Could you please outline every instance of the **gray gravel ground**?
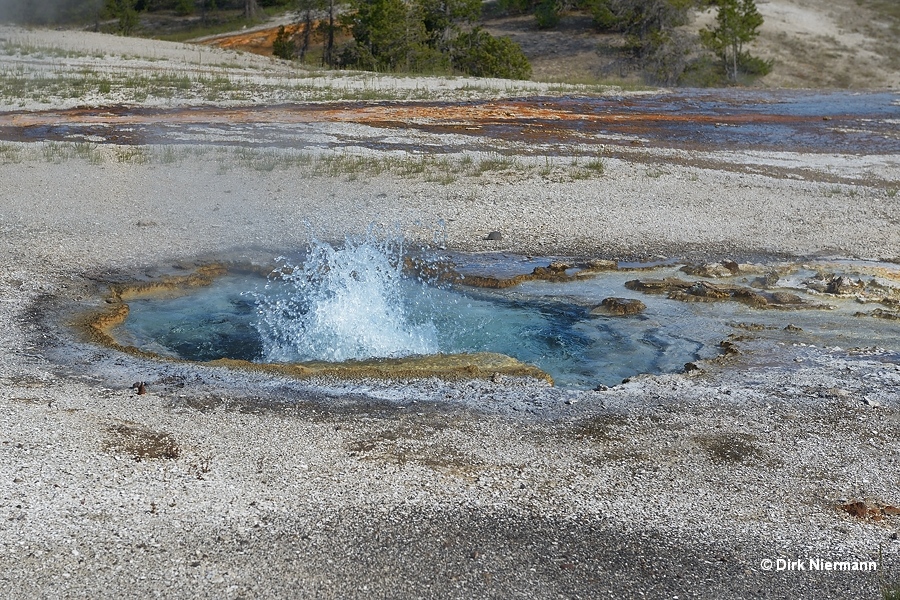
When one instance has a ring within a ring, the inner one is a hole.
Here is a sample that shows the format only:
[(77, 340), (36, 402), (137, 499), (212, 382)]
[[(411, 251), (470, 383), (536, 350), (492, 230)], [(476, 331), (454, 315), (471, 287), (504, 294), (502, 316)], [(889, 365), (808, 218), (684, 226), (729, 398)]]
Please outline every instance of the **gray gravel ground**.
[[(898, 516), (860, 520), (836, 508), (843, 501), (866, 499), (886, 505), (900, 505), (897, 476), (899, 366), (896, 356), (747, 341), (744, 353), (694, 376), (640, 377), (604, 392), (575, 392), (526, 381), (296, 382), (201, 367), (147, 362), (83, 343), (65, 324), (72, 308), (97, 304), (98, 279), (134, 276), (217, 253), (257, 260), (262, 248), (293, 248), (304, 243), (311, 229), (335, 235), (391, 216), (413, 237), (426, 235), (413, 219), (428, 223), (445, 214), (447, 244), (456, 249), (485, 250), (484, 233), (503, 223), (507, 247), (520, 252), (579, 251), (581, 255), (610, 256), (669, 250), (817, 252), (839, 238), (845, 253), (878, 256), (894, 251), (898, 228), (880, 201), (862, 194), (840, 209), (846, 220), (804, 231), (786, 217), (770, 219), (775, 197), (792, 197), (791, 212), (824, 214), (830, 203), (803, 192), (804, 185), (760, 178), (759, 185), (740, 187), (728, 173), (641, 181), (624, 162), (598, 181), (542, 187), (532, 184), (440, 187), (401, 180), (292, 179), (289, 172), (260, 173), (238, 167), (221, 174), (201, 159), (170, 165), (93, 165), (73, 159), (59, 163), (36, 161), (2, 165), (2, 355), (0, 361), (0, 532), (0, 576), (10, 597), (157, 595), (172, 597), (802, 597), (877, 598), (881, 576), (898, 577)], [(879, 560), (878, 573), (764, 572), (762, 559)], [(741, 223), (687, 208), (713, 195), (714, 186), (748, 198), (733, 205)], [(637, 190), (650, 185), (681, 203), (652, 203)], [(513, 216), (512, 197), (523, 213), (548, 211), (559, 218), (541, 221)], [(128, 387), (136, 380), (150, 381), (150, 393), (139, 397)], [(484, 201), (463, 203), (451, 198), (475, 192)]]
[[(882, 585), (900, 583), (900, 515), (857, 518), (839, 509), (841, 503), (865, 499), (874, 507), (899, 506), (900, 359), (876, 350), (846, 351), (747, 338), (739, 354), (704, 365), (700, 374), (639, 377), (604, 391), (570, 391), (531, 381), (294, 381), (207, 367), (147, 361), (90, 345), (68, 326), (74, 310), (99, 305), (102, 281), (138, 277), (220, 256), (250, 260), (304, 246), (311, 234), (337, 240), (377, 222), (401, 229), (410, 240), (430, 242), (443, 222), (442, 241), (450, 249), (607, 258), (794, 256), (827, 255), (895, 260), (900, 254), (900, 215), (886, 182), (899, 180), (896, 157), (871, 159), (872, 185), (835, 185), (672, 165), (659, 173), (637, 163), (607, 160), (603, 177), (576, 182), (514, 181), (494, 176), (442, 185), (414, 179), (300, 176), (293, 170), (260, 171), (198, 153), (171, 163), (27, 159), (0, 163), (0, 523), (0, 595), (7, 597), (396, 598), (879, 598)], [(857, 158), (780, 156), (825, 171), (868, 168)], [(876, 572), (809, 571), (812, 559), (879, 564)], [(765, 560), (799, 560), (806, 570), (767, 571)], [(150, 383), (150, 393), (138, 397), (129, 386), (139, 379)], [(500, 243), (483, 240), (494, 229), (505, 234)], [(760, 161), (760, 156), (735, 154), (727, 160)]]

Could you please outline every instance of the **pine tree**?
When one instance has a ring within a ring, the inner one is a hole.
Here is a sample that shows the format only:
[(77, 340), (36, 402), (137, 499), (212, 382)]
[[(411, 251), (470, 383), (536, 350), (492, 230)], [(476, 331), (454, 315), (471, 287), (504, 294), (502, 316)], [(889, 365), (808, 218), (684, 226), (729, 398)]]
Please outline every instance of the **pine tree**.
[(260, 13), (260, 10), (256, 0), (244, 0), (244, 18), (250, 20), (257, 19)]
[(715, 0), (718, 9), (715, 29), (705, 28), (700, 32), (701, 43), (720, 58), (727, 78), (731, 81), (737, 82), (742, 65), (747, 71), (752, 71), (758, 74), (766, 74), (770, 69), (772, 64), (754, 58), (744, 51), (744, 45), (758, 37), (763, 18), (757, 9), (754, 0)]

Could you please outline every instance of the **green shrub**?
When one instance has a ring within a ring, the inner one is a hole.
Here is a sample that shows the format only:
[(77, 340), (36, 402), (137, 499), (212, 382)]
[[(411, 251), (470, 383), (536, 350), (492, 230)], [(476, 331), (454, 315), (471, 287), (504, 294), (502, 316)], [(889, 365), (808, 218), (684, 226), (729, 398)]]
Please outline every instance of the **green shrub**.
[(556, 0), (542, 0), (535, 9), (534, 14), (538, 28), (541, 29), (552, 29), (556, 27), (560, 20), (560, 11)]
[(534, 3), (533, 0), (498, 0), (498, 5), (502, 11), (508, 14), (522, 14), (528, 12)]
[(281, 26), (273, 42), (273, 55), (286, 60), (290, 60), (294, 58), (296, 50), (294, 41), (291, 35), (286, 30), (285, 26)]
[(176, 4), (174, 9), (176, 14), (180, 16), (184, 16), (189, 15), (194, 13), (195, 7), (194, 0), (178, 0)]
[(480, 28), (476, 28), (471, 31), (460, 34), (454, 42), (452, 50), (452, 65), (457, 70), (470, 75), (482, 77), (494, 77), (514, 79), (527, 79), (531, 77), (531, 66), (518, 44), (507, 38), (495, 38)]
[(742, 73), (753, 76), (764, 76), (771, 72), (774, 62), (773, 60), (764, 60), (751, 55), (747, 52), (742, 52), (738, 59), (739, 68)]
[(595, 0), (586, 6), (590, 13), (595, 26), (602, 31), (617, 31), (622, 25), (622, 19), (613, 12), (609, 0)]

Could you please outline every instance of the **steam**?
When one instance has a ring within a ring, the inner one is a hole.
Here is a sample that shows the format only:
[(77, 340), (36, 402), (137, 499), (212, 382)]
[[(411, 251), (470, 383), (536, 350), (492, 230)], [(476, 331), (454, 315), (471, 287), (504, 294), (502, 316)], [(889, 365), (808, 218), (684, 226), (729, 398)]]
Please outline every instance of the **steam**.
[(0, 0), (0, 23), (11, 23), (46, 26), (77, 22), (87, 23), (97, 19), (103, 7), (103, 0)]

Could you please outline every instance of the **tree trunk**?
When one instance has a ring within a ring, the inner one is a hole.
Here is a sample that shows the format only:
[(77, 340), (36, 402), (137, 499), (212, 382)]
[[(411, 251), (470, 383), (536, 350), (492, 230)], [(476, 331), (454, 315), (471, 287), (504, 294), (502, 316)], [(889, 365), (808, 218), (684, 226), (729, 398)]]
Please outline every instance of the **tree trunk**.
[(304, 13), (303, 24), (304, 28), (299, 55), (301, 62), (304, 61), (305, 57), (310, 45), (312, 30), (312, 10), (308, 7)]
[(329, 0), (328, 9), (328, 27), (324, 51), (323, 54), (323, 64), (332, 67), (334, 63), (333, 55), (335, 26), (334, 22), (335, 12), (335, 0)]
[(737, 44), (733, 42), (732, 47), (732, 68), (731, 77), (730, 77), (733, 82), (737, 82), (738, 70), (738, 55)]
[(258, 16), (260, 11), (256, 0), (244, 0), (244, 19), (256, 19)]

